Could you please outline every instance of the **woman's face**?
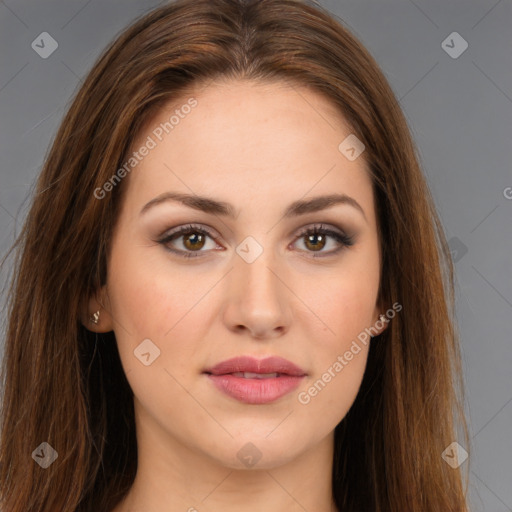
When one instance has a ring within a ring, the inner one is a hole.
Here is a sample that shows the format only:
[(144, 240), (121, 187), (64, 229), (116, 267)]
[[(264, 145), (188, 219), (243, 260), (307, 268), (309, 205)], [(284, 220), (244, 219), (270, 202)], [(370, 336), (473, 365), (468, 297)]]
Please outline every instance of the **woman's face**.
[[(113, 237), (104, 296), (107, 322), (115, 333), (124, 370), (134, 394), (138, 440), (158, 439), (158, 451), (197, 455), (231, 468), (273, 468), (320, 446), (332, 446), (333, 430), (352, 406), (363, 378), (369, 345), (362, 342), (364, 330), (374, 325), (382, 311), (376, 302), (380, 276), (380, 255), (372, 188), (362, 155), (356, 158), (359, 147), (351, 139), (339, 146), (352, 132), (326, 99), (302, 87), (234, 81), (217, 82), (161, 111), (139, 135), (134, 145), (136, 164), (127, 175), (119, 220)], [(295, 372), (281, 362), (257, 365), (268, 357), (282, 358), (295, 365)], [(335, 193), (351, 199), (329, 203), (318, 199)], [(220, 362), (240, 357), (252, 358), (252, 366), (243, 360), (214, 369)], [(169, 198), (171, 194), (186, 197), (184, 201)], [(306, 234), (316, 226), (320, 232)]]

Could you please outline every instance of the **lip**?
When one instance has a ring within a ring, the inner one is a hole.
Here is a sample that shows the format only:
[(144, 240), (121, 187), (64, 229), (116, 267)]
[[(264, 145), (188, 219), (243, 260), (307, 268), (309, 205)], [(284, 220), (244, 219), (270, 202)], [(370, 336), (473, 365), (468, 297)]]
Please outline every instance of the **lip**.
[[(241, 402), (249, 404), (264, 404), (273, 402), (297, 388), (302, 380), (306, 376), (306, 372), (293, 363), (283, 358), (274, 356), (265, 358), (260, 360), (249, 356), (241, 356), (224, 361), (204, 371), (210, 380), (220, 391)], [(233, 374), (244, 372), (258, 374), (279, 374), (274, 377), (247, 378)]]
[(305, 376), (306, 372), (293, 363), (283, 358), (275, 356), (259, 359), (249, 356), (242, 356), (229, 359), (219, 363), (213, 367), (204, 371), (208, 373), (215, 375), (229, 374), (239, 372), (247, 372), (264, 374), (267, 373), (276, 373), (285, 374), (291, 376)]

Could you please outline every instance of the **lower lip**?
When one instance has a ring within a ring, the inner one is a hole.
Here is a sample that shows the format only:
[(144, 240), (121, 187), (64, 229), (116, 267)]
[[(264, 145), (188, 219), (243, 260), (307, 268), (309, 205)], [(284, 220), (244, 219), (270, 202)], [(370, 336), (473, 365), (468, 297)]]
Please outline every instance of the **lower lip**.
[(254, 379), (239, 377), (230, 374), (218, 375), (208, 374), (208, 376), (216, 387), (221, 391), (243, 403), (252, 404), (264, 404), (272, 402), (291, 392), (299, 386), (303, 376), (296, 376), (284, 375), (279, 377), (259, 379)]

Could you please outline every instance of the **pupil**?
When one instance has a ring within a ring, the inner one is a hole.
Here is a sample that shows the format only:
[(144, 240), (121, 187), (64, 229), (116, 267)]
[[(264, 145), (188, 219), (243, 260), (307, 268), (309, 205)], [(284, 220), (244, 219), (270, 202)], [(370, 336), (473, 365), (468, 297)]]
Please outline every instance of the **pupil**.
[[(313, 235), (309, 235), (309, 243), (313, 242), (312, 243), (313, 248), (317, 248), (319, 247), (318, 242), (318, 239), (322, 240), (323, 235), (315, 234), (311, 234)], [(315, 239), (317, 239), (317, 243), (311, 241)], [(324, 246), (322, 245), (320, 247), (321, 248)]]
[(189, 235), (185, 238), (186, 242), (186, 245), (191, 246), (193, 246), (189, 248), (202, 248), (200, 247), (195, 247), (195, 245), (201, 242), (202, 235), (200, 234), (194, 233), (196, 234)]

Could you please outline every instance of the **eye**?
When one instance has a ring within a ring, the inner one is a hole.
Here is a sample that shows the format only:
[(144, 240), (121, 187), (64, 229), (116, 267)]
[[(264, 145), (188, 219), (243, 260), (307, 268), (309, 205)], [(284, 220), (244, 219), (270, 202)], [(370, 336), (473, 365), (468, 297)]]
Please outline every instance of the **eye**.
[[(185, 258), (197, 257), (200, 256), (204, 248), (211, 250), (216, 248), (216, 244), (212, 243), (213, 247), (206, 247), (208, 238), (215, 243), (215, 236), (211, 231), (204, 227), (190, 224), (180, 227), (166, 234), (158, 242), (171, 252)], [(308, 228), (296, 236), (295, 242), (304, 240), (306, 249), (300, 251), (320, 254), (312, 254), (313, 257), (324, 257), (336, 254), (344, 248), (352, 246), (354, 242), (353, 237), (347, 235), (341, 231), (332, 229), (320, 224)], [(329, 240), (334, 243), (335, 247), (333, 250), (327, 251), (322, 250), (328, 245)], [(181, 245), (182, 249), (176, 247), (176, 243), (179, 239), (183, 240), (177, 245)]]
[[(343, 232), (331, 229), (321, 224), (310, 227), (303, 231), (297, 236), (296, 240), (304, 241), (305, 251), (319, 254), (312, 254), (313, 257), (324, 257), (336, 254), (346, 247), (350, 247), (354, 244), (354, 240), (352, 236), (347, 235)], [(335, 242), (334, 244), (339, 246), (329, 251), (322, 251), (328, 245), (329, 239)]]
[[(199, 256), (206, 244), (207, 238), (214, 240), (214, 236), (207, 228), (193, 225), (185, 225), (167, 234), (157, 242), (165, 246), (167, 250), (186, 258), (195, 257)], [(180, 244), (185, 250), (173, 248), (169, 245), (181, 238), (183, 239)]]

